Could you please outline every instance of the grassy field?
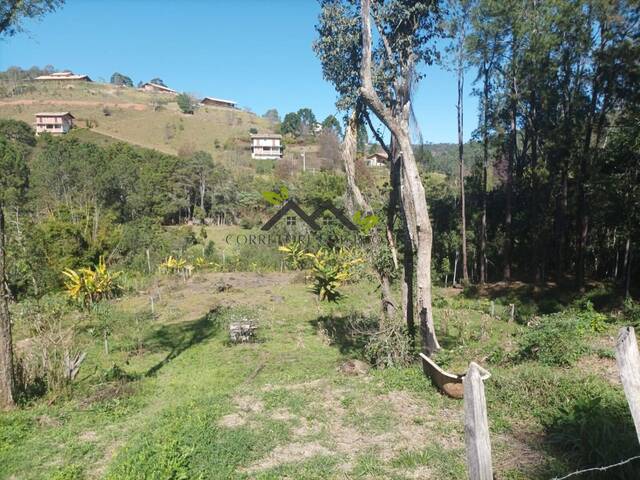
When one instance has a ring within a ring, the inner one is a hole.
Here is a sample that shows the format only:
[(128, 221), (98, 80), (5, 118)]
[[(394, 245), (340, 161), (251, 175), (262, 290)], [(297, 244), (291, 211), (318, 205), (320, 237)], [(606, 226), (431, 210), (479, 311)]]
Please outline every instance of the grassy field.
[[(125, 296), (109, 305), (113, 325), (108, 354), (91, 321), (78, 322), (75, 327), (88, 358), (71, 391), (56, 396), (32, 397), (17, 410), (0, 416), (0, 479), (141, 479), (411, 478), (465, 479), (463, 403), (443, 396), (424, 377), (419, 366), (373, 369), (354, 376), (343, 373), (339, 368), (348, 358), (363, 358), (363, 337), (350, 327), (354, 320), (372, 318), (379, 308), (375, 286), (365, 279), (346, 288), (346, 299), (336, 305), (316, 302), (301, 272), (202, 272), (187, 280), (162, 276), (147, 279)], [(495, 468), (499, 479), (549, 478), (581, 466), (619, 459), (638, 450), (612, 355), (616, 325), (608, 322), (600, 333), (589, 335), (589, 346), (574, 365), (557, 366), (540, 361), (509, 361), (527, 327), (508, 322), (506, 302), (517, 301), (520, 295), (542, 304), (543, 300), (515, 289), (462, 293), (458, 289), (437, 290), (434, 301), (438, 333), (445, 349), (437, 360), (453, 371), (464, 371), (469, 361), (478, 361), (494, 374), (486, 384)], [(228, 344), (227, 323), (244, 317), (259, 322), (258, 342), (238, 345)], [(30, 340), (20, 320), (15, 321), (18, 351)], [(208, 229), (218, 245), (234, 229)], [(496, 317), (489, 317), (489, 297), (497, 297)], [(584, 431), (589, 432), (588, 458), (584, 457)], [(637, 471), (628, 470), (628, 476), (596, 478), (636, 478)], [(155, 295), (155, 314), (151, 315), (149, 298)], [(572, 432), (573, 436), (562, 439), (562, 432)]]
[[(34, 121), (34, 113), (44, 111), (70, 111), (75, 117), (79, 127), (91, 125), (94, 132), (133, 144), (174, 154), (184, 147), (207, 151), (222, 160), (233, 160), (236, 147), (247, 148), (250, 128), (255, 128), (262, 132), (269, 132), (271, 128), (268, 122), (260, 117), (248, 112), (208, 106), (198, 109), (194, 115), (185, 115), (180, 112), (173, 97), (139, 91), (131, 88), (119, 88), (109, 84), (93, 83), (80, 83), (69, 85), (42, 84), (34, 82), (35, 91), (0, 99), (0, 117), (24, 120), (31, 125)], [(157, 111), (153, 105), (159, 101), (165, 102)]]

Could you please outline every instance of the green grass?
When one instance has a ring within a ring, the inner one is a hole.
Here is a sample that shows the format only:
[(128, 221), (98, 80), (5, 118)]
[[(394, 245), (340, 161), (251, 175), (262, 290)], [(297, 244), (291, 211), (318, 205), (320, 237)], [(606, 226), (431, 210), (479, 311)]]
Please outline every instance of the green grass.
[[(146, 294), (134, 295), (113, 302), (112, 314), (118, 330), (110, 337), (110, 354), (104, 353), (101, 338), (90, 335), (91, 326), (76, 318), (79, 341), (89, 355), (71, 392), (58, 396), (35, 397), (17, 410), (0, 415), (0, 478), (39, 479), (106, 479), (387, 478), (465, 478), (462, 402), (443, 397), (425, 379), (418, 365), (372, 371), (366, 376), (345, 376), (335, 368), (345, 359), (360, 356), (363, 342), (351, 342), (340, 329), (323, 329), (329, 320), (336, 326), (355, 311), (361, 315), (375, 314), (378, 302), (375, 285), (366, 281), (346, 287), (347, 298), (338, 305), (318, 304), (304, 283), (297, 283), (295, 274), (232, 273), (204, 273), (186, 283), (179, 279), (163, 278), (156, 281), (162, 293), (154, 319), (149, 316)], [(563, 367), (545, 366), (533, 361), (512, 362), (504, 352), (513, 351), (525, 327), (486, 316), (486, 300), (463, 299), (440, 305), (434, 312), (440, 338), (446, 349), (437, 358), (450, 369), (463, 372), (469, 361), (479, 361), (493, 373), (486, 387), (495, 466), (500, 479), (549, 478), (575, 469), (618, 460), (638, 450), (622, 390), (609, 375), (614, 359), (584, 353), (586, 363)], [(259, 342), (232, 346), (227, 341), (226, 324), (239, 316), (249, 316), (260, 321)], [(618, 326), (610, 325), (592, 339), (604, 349)], [(219, 293), (214, 287), (221, 277), (234, 284), (231, 290)], [(589, 444), (574, 441), (584, 432), (597, 432)], [(209, 229), (218, 240), (234, 229)], [(15, 325), (18, 338), (26, 335), (25, 325)], [(631, 470), (616, 478), (634, 478)]]

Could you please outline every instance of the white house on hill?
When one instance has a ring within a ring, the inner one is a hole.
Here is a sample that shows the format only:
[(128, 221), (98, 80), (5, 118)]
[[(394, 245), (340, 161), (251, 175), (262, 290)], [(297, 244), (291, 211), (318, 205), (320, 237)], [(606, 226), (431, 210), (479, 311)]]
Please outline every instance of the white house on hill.
[(251, 154), (253, 159), (278, 159), (282, 158), (282, 146), (281, 144), (282, 136), (278, 134), (251, 134)]
[(382, 152), (377, 152), (367, 156), (365, 160), (366, 165), (370, 167), (381, 167), (387, 164), (388, 157), (386, 153)]
[(42, 81), (85, 81), (90, 82), (92, 81), (88, 75), (77, 75), (72, 72), (68, 71), (64, 71), (62, 72), (56, 72), (49, 74), (36, 77), (35, 80)]
[(67, 133), (72, 128), (74, 116), (68, 112), (42, 112), (35, 114), (36, 120), (35, 124), (36, 134), (44, 133), (45, 132), (56, 135)]
[(164, 93), (173, 95), (177, 95), (178, 93), (177, 91), (165, 86), (154, 83), (148, 82), (141, 85), (139, 89), (144, 91), (153, 92)]

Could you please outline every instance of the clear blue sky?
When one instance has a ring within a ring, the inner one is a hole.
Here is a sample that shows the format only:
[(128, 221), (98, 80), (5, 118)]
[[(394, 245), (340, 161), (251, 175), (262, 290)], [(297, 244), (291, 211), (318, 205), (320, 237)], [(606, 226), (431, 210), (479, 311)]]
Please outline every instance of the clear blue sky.
[[(22, 67), (53, 65), (57, 68), (88, 74), (94, 79), (108, 81), (114, 70), (129, 76), (136, 82), (160, 76), (168, 86), (178, 90), (233, 100), (259, 114), (276, 107), (281, 114), (310, 106), (320, 120), (335, 111), (335, 93), (331, 85), (323, 80), (320, 65), (311, 48), (319, 7), (315, 0), (180, 0), (67, 0), (67, 4), (60, 10), (38, 21), (26, 23), (28, 32), (0, 41), (0, 70), (14, 65)], [(418, 88), (414, 106), (424, 140), (430, 142), (456, 142), (456, 88), (454, 75), (433, 65)], [(466, 82), (465, 115), (465, 140), (477, 124), (477, 100), (470, 95), (473, 75), (469, 74)]]

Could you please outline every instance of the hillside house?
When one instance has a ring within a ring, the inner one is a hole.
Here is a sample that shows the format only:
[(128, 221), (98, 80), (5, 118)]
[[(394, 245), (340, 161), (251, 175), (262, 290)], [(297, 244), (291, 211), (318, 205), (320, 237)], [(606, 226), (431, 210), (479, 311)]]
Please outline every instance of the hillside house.
[(381, 152), (377, 152), (367, 156), (365, 160), (365, 164), (370, 167), (381, 167), (386, 166), (388, 159), (387, 153)]
[(36, 77), (35, 80), (42, 81), (81, 81), (90, 82), (92, 81), (88, 75), (77, 75), (70, 71), (65, 71), (61, 72), (56, 72), (49, 74)]
[(253, 159), (278, 159), (282, 158), (282, 144), (281, 146), (282, 135), (276, 134), (251, 134), (251, 155)]
[(35, 115), (36, 119), (35, 126), (37, 135), (44, 132), (56, 135), (65, 134), (73, 127), (73, 120), (74, 118), (72, 114), (68, 112), (42, 112)]
[(174, 95), (178, 95), (178, 92), (168, 87), (154, 83), (148, 82), (142, 85), (139, 89), (145, 91), (149, 92), (162, 93)]
[(237, 102), (228, 100), (220, 99), (212, 97), (205, 97), (199, 102), (203, 105), (234, 109), (237, 108)]

